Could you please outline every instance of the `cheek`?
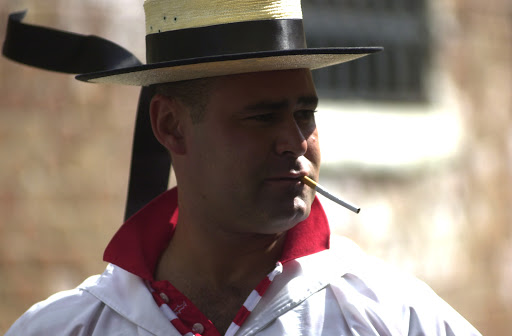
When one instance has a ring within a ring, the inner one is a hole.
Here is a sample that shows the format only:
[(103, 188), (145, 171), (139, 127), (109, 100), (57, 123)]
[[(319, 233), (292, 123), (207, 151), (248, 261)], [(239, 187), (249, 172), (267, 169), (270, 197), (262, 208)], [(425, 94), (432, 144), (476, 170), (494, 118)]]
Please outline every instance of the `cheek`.
[(243, 157), (249, 157), (256, 156), (268, 149), (273, 141), (274, 136), (272, 130), (252, 129), (248, 127), (241, 127), (236, 125), (224, 130), (222, 134), (222, 142), (226, 148), (228, 148), (236, 157), (237, 161), (241, 161)]
[(306, 155), (307, 158), (314, 164), (318, 166), (320, 164), (321, 158), (321, 154), (319, 141), (318, 137), (318, 133), (316, 130), (308, 137), (307, 141), (308, 145), (308, 149)]
[(212, 152), (215, 153), (215, 159), (229, 174), (238, 175), (243, 175), (248, 168), (257, 166), (255, 161), (261, 158), (260, 152), (261, 148), (261, 140), (251, 136), (248, 132), (241, 132), (231, 129), (232, 130), (227, 130), (217, 137), (215, 146), (212, 146)]

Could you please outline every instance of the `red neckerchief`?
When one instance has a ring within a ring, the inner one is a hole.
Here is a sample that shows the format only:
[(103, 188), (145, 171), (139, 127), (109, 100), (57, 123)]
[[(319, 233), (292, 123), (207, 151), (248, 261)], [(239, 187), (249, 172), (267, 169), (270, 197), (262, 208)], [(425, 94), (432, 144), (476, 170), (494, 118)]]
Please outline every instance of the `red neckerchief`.
[[(201, 334), (206, 336), (220, 335), (213, 325), (193, 304), (189, 299), (182, 294), (167, 281), (155, 281), (153, 276), (158, 260), (171, 240), (178, 218), (177, 187), (160, 195), (124, 223), (111, 240), (104, 253), (104, 260), (136, 275), (151, 283), (153, 289), (160, 292), (164, 300), (182, 321), (186, 325), (190, 328), (198, 324), (205, 327)], [(315, 198), (308, 218), (298, 224), (287, 232), (280, 261), (282, 263), (322, 251), (329, 248), (330, 230), (326, 216), (320, 202)]]

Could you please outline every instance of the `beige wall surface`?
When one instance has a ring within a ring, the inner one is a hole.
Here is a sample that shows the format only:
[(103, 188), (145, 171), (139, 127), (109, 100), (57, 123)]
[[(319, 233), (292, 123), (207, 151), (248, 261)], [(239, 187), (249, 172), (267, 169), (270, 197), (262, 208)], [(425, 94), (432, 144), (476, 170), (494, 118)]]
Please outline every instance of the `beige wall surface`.
[[(463, 134), (457, 151), (448, 160), (411, 170), (400, 168), (384, 172), (370, 168), (347, 169), (331, 166), (323, 172), (325, 185), (347, 192), (352, 200), (368, 208), (367, 214), (356, 217), (343, 214), (344, 223), (332, 228), (336, 233), (349, 236), (366, 250), (416, 275), (428, 283), (485, 335), (509, 335), (512, 331), (512, 284), (511, 175), (512, 141), (511, 133), (512, 91), (512, 5), (506, 0), (477, 1), (443, 0), (432, 6), (433, 24), (442, 31), (435, 31), (434, 56), (440, 76), (451, 81), (457, 103), (458, 126)], [(110, 238), (121, 224), (123, 216), (138, 88), (92, 85), (75, 81), (73, 76), (42, 71), (0, 58), (0, 333), (5, 331), (30, 305), (58, 291), (75, 287), (88, 276), (103, 271), (102, 253)], [(3, 41), (8, 13), (24, 7), (28, 8), (27, 22), (109, 38), (133, 51), (142, 59), (144, 32), (141, 1), (127, 0), (112, 2), (96, 1), (18, 1), (0, 0), (0, 35)]]

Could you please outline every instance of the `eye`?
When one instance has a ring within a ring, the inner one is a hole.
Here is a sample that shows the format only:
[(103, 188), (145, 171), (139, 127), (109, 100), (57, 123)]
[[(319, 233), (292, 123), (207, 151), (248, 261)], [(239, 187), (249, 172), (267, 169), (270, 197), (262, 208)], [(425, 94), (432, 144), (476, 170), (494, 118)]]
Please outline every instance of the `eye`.
[(275, 113), (265, 113), (261, 114), (257, 114), (247, 118), (249, 120), (251, 120), (261, 122), (269, 122), (274, 121), (276, 117)]
[(296, 112), (295, 111), (294, 116), (298, 123), (299, 122), (314, 122), (315, 118), (315, 113), (318, 111), (314, 110), (300, 110)]

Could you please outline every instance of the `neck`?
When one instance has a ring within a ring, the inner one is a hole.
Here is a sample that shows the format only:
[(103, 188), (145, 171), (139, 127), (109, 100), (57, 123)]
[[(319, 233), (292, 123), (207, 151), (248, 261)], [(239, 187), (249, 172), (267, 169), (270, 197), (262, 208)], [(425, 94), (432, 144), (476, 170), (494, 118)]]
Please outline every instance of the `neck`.
[(274, 267), (280, 256), (285, 236), (285, 233), (275, 234), (261, 234), (229, 233), (212, 230), (204, 230), (204, 226), (186, 221), (185, 215), (180, 212), (180, 218), (173, 237), (172, 241), (163, 253), (156, 270), (155, 276), (156, 280), (168, 280), (178, 288), (180, 283), (185, 283), (189, 286), (196, 282), (213, 286), (217, 288), (228, 287), (244, 288), (248, 286), (254, 288)]

